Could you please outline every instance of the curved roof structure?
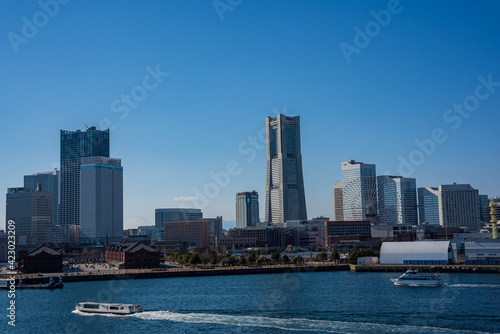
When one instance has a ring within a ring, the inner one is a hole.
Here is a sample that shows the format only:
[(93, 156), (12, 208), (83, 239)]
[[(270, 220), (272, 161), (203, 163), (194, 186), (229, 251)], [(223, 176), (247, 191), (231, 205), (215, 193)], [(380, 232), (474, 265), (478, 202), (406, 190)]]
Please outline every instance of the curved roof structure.
[(383, 242), (380, 253), (380, 264), (403, 264), (403, 261), (407, 260), (428, 261), (448, 261), (451, 257), (451, 250), (452, 252), (450, 241), (414, 241), (410, 242)]

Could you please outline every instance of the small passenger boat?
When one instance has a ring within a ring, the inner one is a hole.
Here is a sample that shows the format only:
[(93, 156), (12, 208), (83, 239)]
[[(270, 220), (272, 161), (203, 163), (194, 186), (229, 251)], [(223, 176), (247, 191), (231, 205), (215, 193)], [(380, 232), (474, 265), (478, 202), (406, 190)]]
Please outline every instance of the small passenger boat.
[(439, 273), (420, 273), (416, 270), (409, 269), (397, 279), (392, 279), (394, 285), (403, 286), (440, 286), (443, 284)]
[(87, 302), (83, 302), (76, 305), (76, 310), (83, 312), (89, 313), (112, 314), (124, 315), (131, 314), (139, 312), (142, 312), (142, 307), (139, 305), (128, 304), (108, 303)]

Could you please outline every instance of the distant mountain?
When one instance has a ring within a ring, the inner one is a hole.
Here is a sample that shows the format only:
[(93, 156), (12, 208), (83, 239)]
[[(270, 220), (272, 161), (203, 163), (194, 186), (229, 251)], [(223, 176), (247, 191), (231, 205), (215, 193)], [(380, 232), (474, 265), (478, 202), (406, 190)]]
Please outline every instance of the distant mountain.
[(134, 229), (138, 227), (139, 226), (150, 226), (154, 225), (154, 222), (152, 222), (145, 218), (140, 216), (134, 216), (124, 221), (124, 229)]

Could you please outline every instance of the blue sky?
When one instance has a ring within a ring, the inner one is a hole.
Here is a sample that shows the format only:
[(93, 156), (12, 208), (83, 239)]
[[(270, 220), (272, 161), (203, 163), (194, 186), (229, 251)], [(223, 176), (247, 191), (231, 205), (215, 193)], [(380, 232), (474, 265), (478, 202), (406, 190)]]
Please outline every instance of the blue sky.
[[(111, 157), (121, 158), (124, 169), (124, 207), (125, 227), (154, 222), (154, 209), (164, 207), (202, 207), (205, 217), (222, 215), (226, 221), (235, 220), (235, 192), (255, 190), (259, 191), (262, 218), (265, 191), (265, 152), (257, 138), (265, 126), (265, 117), (282, 113), (301, 116), (302, 153), (308, 216), (324, 215), (333, 217), (332, 185), (341, 179), (340, 162), (350, 159), (377, 164), (377, 173), (416, 177), (418, 187), (467, 182), (488, 196), (500, 196), (497, 143), (500, 116), (500, 4), (495, 1), (369, 1), (115, 1), (28, 1), (2, 0), (0, 4), (0, 96), (2, 158), (0, 188), (22, 186), (23, 175), (52, 169), (59, 166), (59, 130), (84, 130), (86, 126), (111, 126)], [(224, 175), (229, 163), (232, 173), (217, 186), (211, 175)], [(128, 95), (137, 97), (137, 102), (121, 102)], [(353, 53), (347, 57), (340, 46), (347, 46)], [(0, 215), (5, 218), (5, 201), (1, 201)], [(466, 103), (459, 114), (452, 106)], [(156, 82), (150, 72), (161, 72)]]

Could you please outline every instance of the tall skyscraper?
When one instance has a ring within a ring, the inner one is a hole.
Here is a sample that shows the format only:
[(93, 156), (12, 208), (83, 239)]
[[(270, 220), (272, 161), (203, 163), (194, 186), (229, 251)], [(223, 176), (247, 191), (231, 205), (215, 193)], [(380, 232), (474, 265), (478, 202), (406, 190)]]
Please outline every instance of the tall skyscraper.
[(302, 166), (302, 162), (300, 138), (300, 116), (291, 117), (281, 114), (274, 118), (270, 117), (266, 118), (267, 157), (265, 213), (265, 222), (284, 222), (288, 220), (307, 220), (307, 215)]
[(24, 187), (40, 192), (48, 192), (53, 194), (53, 201), (52, 199), (53, 210), (52, 215), (53, 225), (58, 225), (59, 205), (59, 171), (56, 169), (52, 171), (42, 172), (24, 176)]
[(337, 183), (333, 186), (334, 198), (334, 221), (342, 221), (344, 220), (343, 207), (343, 202), (342, 183)]
[(415, 178), (406, 178), (399, 176), (389, 176), (385, 175), (377, 177), (378, 206), (379, 218), (380, 223), (385, 224), (418, 224), (417, 215), (417, 205), (416, 182)]
[(80, 190), (81, 215), (80, 220), (80, 239), (93, 240), (91, 239), (120, 238), (123, 236), (123, 169), (121, 166), (121, 160), (107, 157), (95, 156), (81, 159), (80, 174), (80, 179), (81, 183)]
[(52, 211), (53, 209), (53, 193), (37, 191), (30, 188), (21, 188), (9, 188), (6, 197), (6, 225), (9, 220), (15, 221), (16, 231), (16, 239), (22, 236), (26, 237), (29, 243), (41, 243), (46, 242), (48, 229), (52, 227), (53, 223)]
[(61, 170), (60, 185), (60, 208), (59, 221), (60, 225), (80, 225), (80, 167), (82, 158), (96, 156), (109, 157), (110, 153), (109, 138), (109, 129), (101, 131), (96, 129), (96, 127), (91, 127), (84, 131), (72, 131), (60, 130), (60, 137), (61, 148), (60, 157), (60, 166)]
[(255, 190), (251, 192), (241, 192), (236, 194), (236, 228), (244, 228), (254, 226), (256, 226), (259, 221), (259, 209), (258, 194)]
[(468, 227), (472, 229), (476, 229), (480, 228), (479, 197), (478, 190), (473, 188), (468, 184), (453, 184), (451, 185), (440, 185), (438, 191), (440, 224), (444, 227)]
[(423, 187), (418, 189), (418, 200), (419, 220), (419, 224), (423, 224), (425, 222), (429, 224), (439, 225), (439, 202), (438, 198), (439, 193), (438, 188), (434, 187)]
[(353, 160), (341, 163), (342, 176), (344, 219), (346, 221), (357, 221), (368, 220), (372, 223), (378, 223), (377, 216), (377, 202), (376, 179), (376, 169), (374, 164), (367, 164)]
[(174, 221), (195, 220), (203, 218), (203, 214), (200, 209), (186, 208), (160, 208), (155, 210), (155, 226), (157, 230), (158, 237), (161, 241), (165, 240), (165, 236), (164, 231), (165, 225), (164, 223), (168, 221)]

